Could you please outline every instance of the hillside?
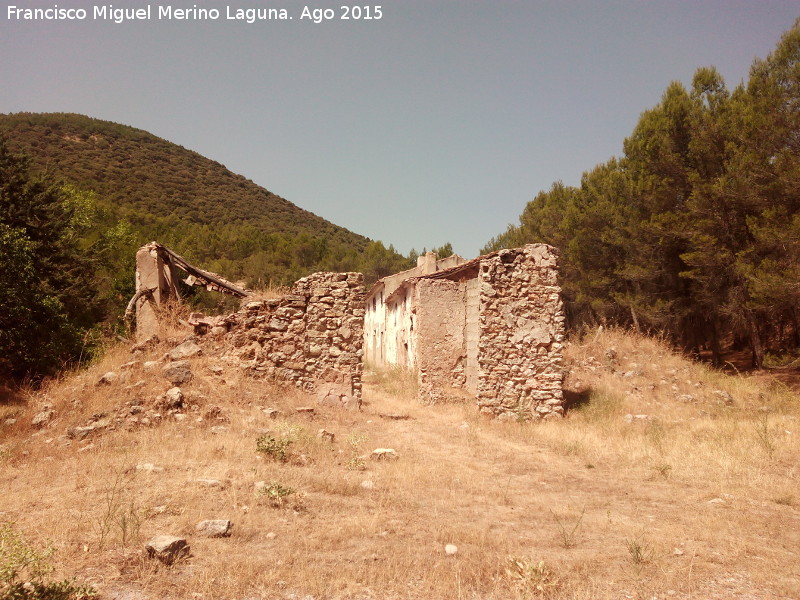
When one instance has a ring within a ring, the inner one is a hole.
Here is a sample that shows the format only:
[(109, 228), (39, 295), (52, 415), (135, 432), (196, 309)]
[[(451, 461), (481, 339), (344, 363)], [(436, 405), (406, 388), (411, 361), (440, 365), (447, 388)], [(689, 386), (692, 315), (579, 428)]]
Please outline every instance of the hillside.
[[(232, 277), (264, 282), (287, 283), (316, 269), (353, 270), (362, 266), (363, 256), (375, 243), (296, 206), (208, 158), (139, 129), (75, 114), (18, 114), (0, 115), (0, 134), (6, 137), (11, 150), (29, 155), (35, 168), (55, 179), (69, 183), (82, 190), (95, 192), (97, 202), (108, 222), (123, 220), (131, 224), (140, 243), (155, 239), (170, 246), (191, 260)], [(403, 259), (392, 251), (385, 251), (390, 260)]]
[[(796, 394), (768, 377), (728, 376), (682, 358), (656, 339), (601, 329), (566, 346), (570, 408), (565, 419), (534, 423), (486, 421), (472, 405), (422, 406), (415, 401), (412, 380), (401, 373), (366, 373), (363, 411), (349, 412), (314, 404), (301, 393), (250, 378), (222, 358), (225, 348), (210, 339), (202, 342), (203, 354), (190, 359), (194, 376), (178, 398), (160, 372), (166, 354), (185, 335), (175, 330), (172, 340), (133, 354), (126, 345), (111, 349), (102, 362), (15, 402), (0, 404), (0, 522), (13, 522), (14, 531), (38, 549), (53, 544), (53, 579), (70, 577), (96, 588), (101, 599), (127, 600), (220, 598), (333, 599), (574, 599), (776, 600), (800, 597), (799, 409)], [(144, 543), (158, 533), (186, 537), (192, 554), (168, 567), (144, 556)], [(233, 521), (230, 537), (208, 538), (196, 525), (207, 518)], [(375, 448), (395, 449), (397, 461), (370, 460)], [(112, 369), (118, 377), (100, 379)]]
[(310, 234), (351, 243), (363, 248), (368, 240), (333, 224), (260, 187), (242, 176), (233, 173), (217, 162), (139, 129), (74, 114), (20, 114), (0, 115), (0, 132), (7, 136), (12, 146), (31, 155), (36, 165), (81, 188), (94, 190), (104, 201), (121, 207), (123, 214), (134, 216), (146, 223), (146, 219), (171, 218), (177, 221), (213, 226), (237, 224), (255, 226), (265, 233)]

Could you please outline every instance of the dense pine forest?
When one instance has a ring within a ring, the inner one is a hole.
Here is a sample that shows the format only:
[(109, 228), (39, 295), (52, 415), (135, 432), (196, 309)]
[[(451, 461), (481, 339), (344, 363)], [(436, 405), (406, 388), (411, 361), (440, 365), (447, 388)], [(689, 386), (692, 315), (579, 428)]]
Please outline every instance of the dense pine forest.
[(624, 142), (623, 155), (585, 172), (577, 188), (557, 182), (528, 203), (516, 224), (489, 242), (484, 251), (544, 241), (562, 249), (562, 289), (573, 329), (585, 324), (612, 323), (665, 334), (688, 351), (707, 352), (715, 364), (722, 365), (727, 349), (750, 349), (754, 367), (790, 359), (800, 347), (800, 19), (766, 59), (754, 60), (748, 79), (730, 91), (714, 67), (697, 69), (690, 90), (677, 81), (668, 85), (659, 104), (643, 112), (632, 134)]

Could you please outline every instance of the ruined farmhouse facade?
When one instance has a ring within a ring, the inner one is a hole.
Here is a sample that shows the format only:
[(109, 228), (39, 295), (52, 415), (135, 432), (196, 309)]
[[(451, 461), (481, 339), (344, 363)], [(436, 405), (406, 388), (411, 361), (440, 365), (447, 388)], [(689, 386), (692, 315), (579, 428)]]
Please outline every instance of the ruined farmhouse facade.
[(395, 365), (417, 370), (422, 399), (431, 403), (473, 397), (483, 413), (504, 418), (522, 416), (548, 417), (563, 414), (563, 351), (565, 320), (557, 279), (557, 250), (549, 245), (533, 244), (521, 248), (500, 250), (468, 261), (456, 256), (438, 261), (432, 252), (420, 258), (416, 268), (379, 280), (366, 295), (364, 326), (364, 352), (367, 361), (376, 366)]
[(164, 246), (153, 242), (137, 252), (137, 292), (128, 307), (137, 314), (137, 334), (141, 341), (159, 333), (158, 308), (167, 299), (177, 297), (177, 268), (189, 274), (184, 282), (250, 299), (237, 313), (224, 317), (190, 319), (198, 335), (222, 336), (230, 347), (224, 356), (255, 375), (290, 382), (319, 397), (321, 402), (355, 408), (361, 405), (361, 376), (364, 362), (377, 366), (395, 365), (417, 371), (421, 400), (428, 402), (475, 400), (482, 413), (499, 418), (544, 418), (563, 414), (563, 350), (565, 322), (557, 279), (557, 251), (544, 243), (502, 250), (467, 261), (456, 255), (438, 261), (434, 252), (420, 257), (416, 268), (380, 279), (365, 296), (361, 273), (316, 273), (295, 283), (291, 293), (281, 298), (253, 301), (249, 293), (216, 274), (198, 269)]

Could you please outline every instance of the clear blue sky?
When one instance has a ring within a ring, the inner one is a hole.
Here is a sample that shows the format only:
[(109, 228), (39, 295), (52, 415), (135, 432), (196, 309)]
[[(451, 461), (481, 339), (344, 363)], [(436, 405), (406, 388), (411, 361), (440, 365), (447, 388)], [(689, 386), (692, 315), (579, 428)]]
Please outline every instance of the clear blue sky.
[[(584, 171), (620, 152), (642, 111), (656, 104), (670, 81), (690, 82), (696, 67), (715, 65), (731, 88), (746, 78), (754, 57), (765, 57), (800, 14), (798, 1), (554, 1), (382, 0), (381, 20), (340, 21), (342, 1), (307, 4), (311, 8), (333, 8), (336, 19), (317, 24), (300, 18), (305, 3), (292, 0), (161, 2), (116, 1), (114, 8), (152, 7), (152, 20), (121, 23), (91, 19), (93, 2), (6, 0), (0, 22), (0, 112), (74, 112), (138, 127), (213, 159), (309, 211), (404, 252), (449, 242), (467, 258), (517, 218), (526, 203), (557, 180), (576, 185)], [(26, 8), (86, 8), (87, 20), (36, 22), (8, 19), (7, 6)], [(248, 23), (226, 20), (226, 7), (286, 8), (293, 20)], [(158, 21), (157, 6), (179, 8), (218, 8), (221, 13), (218, 21)]]

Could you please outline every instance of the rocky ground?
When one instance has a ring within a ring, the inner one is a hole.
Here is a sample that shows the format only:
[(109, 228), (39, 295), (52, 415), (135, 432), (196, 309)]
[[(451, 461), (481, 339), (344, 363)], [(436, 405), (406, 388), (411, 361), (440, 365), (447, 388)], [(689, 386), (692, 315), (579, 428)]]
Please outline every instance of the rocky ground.
[(775, 379), (725, 375), (681, 358), (656, 341), (616, 332), (601, 332), (567, 346), (569, 411), (560, 421), (499, 423), (481, 417), (473, 405), (419, 405), (412, 377), (400, 373), (367, 373), (361, 411), (320, 404), (302, 392), (249, 376), (221, 338), (178, 333), (160, 343), (112, 348), (101, 363), (0, 406), (1, 517), (38, 549), (53, 545), (53, 577), (71, 577), (93, 586), (104, 599), (199, 598), (549, 598), (772, 599), (800, 597), (800, 458), (798, 394)]

